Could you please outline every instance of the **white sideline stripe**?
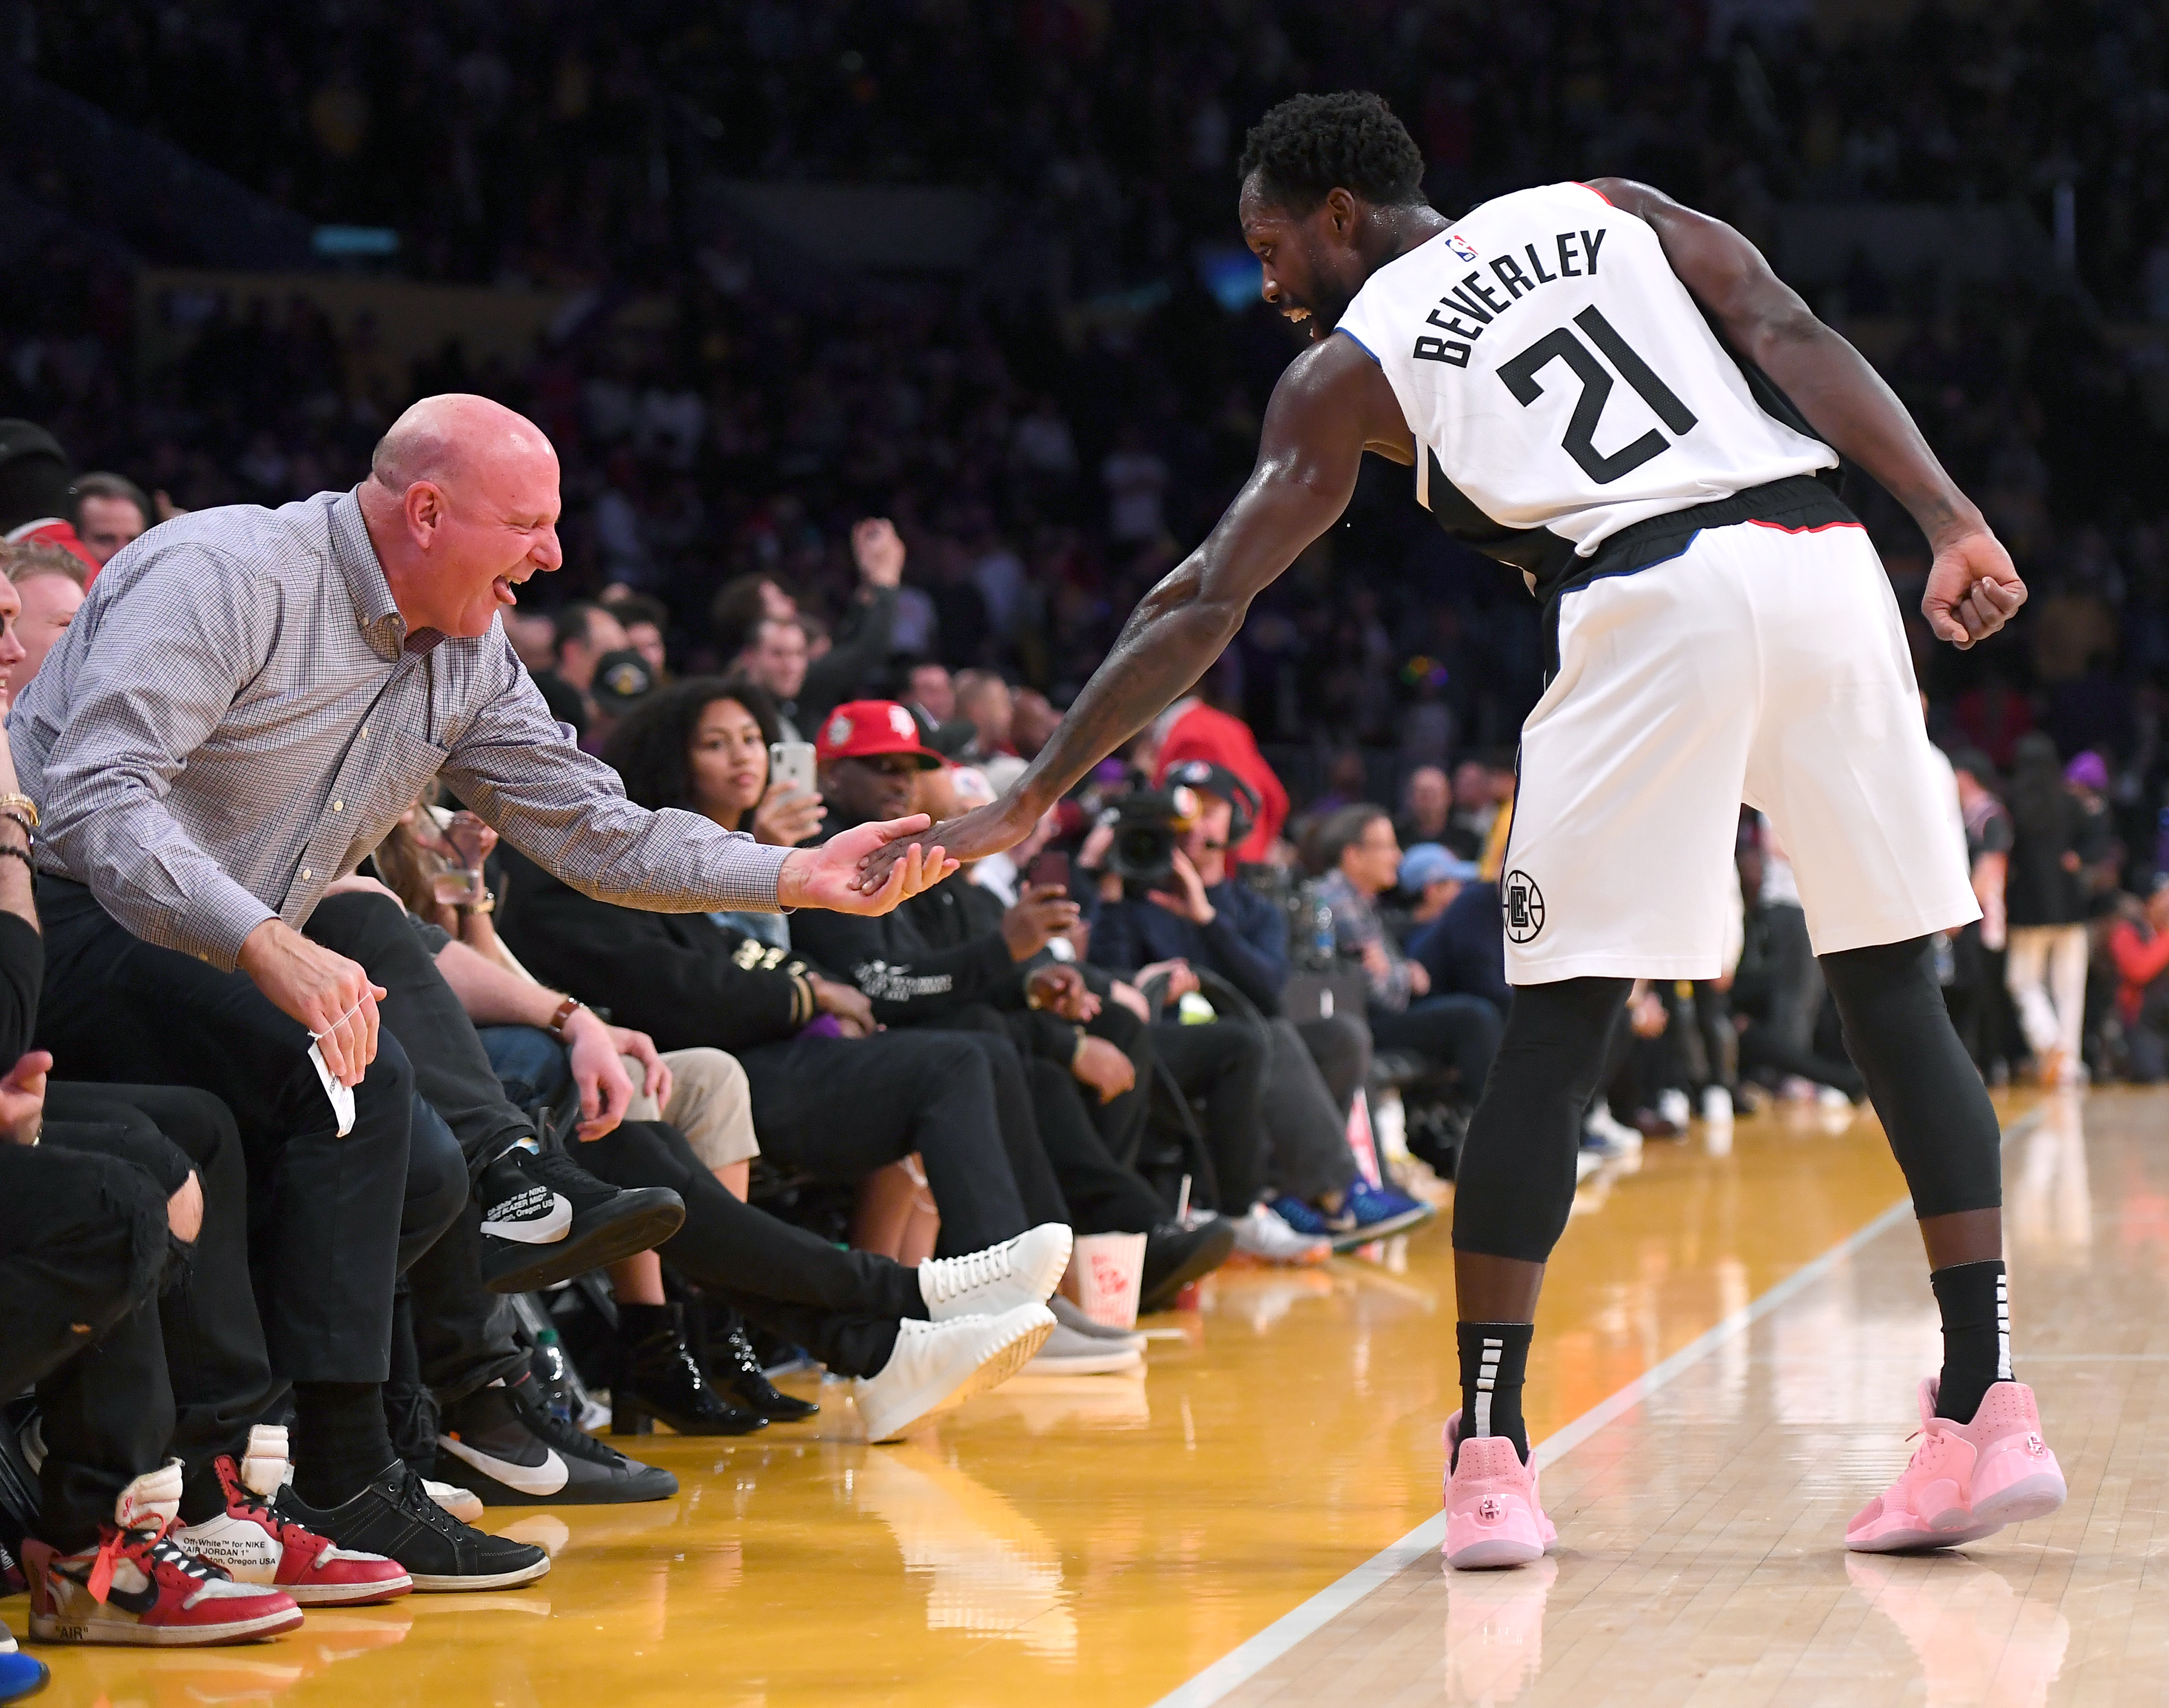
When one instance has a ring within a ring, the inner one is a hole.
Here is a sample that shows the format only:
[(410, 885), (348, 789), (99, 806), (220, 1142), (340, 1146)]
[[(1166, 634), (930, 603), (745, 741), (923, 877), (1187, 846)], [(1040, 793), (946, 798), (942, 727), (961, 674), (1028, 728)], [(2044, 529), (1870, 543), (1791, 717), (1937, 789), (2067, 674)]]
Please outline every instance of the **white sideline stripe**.
[[(1429, 1552), (1436, 1552), (1444, 1542), (1446, 1516), (1443, 1509), (1164, 1696), (1151, 1708), (1209, 1708)], [(1549, 1465), (1798, 1294), (1824, 1278), (1857, 1250), (1910, 1216), (1911, 1199), (1903, 1198), (1853, 1233), (1532, 1449), (1538, 1468)], [(2002, 1132), (2003, 1144), (2031, 1128), (2041, 1118), (2038, 1110), (2030, 1111)]]

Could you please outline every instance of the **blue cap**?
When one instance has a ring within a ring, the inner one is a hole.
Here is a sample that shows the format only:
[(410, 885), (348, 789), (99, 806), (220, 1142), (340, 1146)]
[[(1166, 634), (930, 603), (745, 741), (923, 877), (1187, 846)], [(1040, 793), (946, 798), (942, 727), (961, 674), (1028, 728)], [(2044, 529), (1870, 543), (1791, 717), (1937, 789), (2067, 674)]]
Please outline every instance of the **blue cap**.
[(1481, 873), (1476, 863), (1458, 857), (1440, 843), (1422, 843), (1408, 849), (1403, 857), (1399, 874), (1399, 887), (1405, 892), (1415, 894), (1431, 883), (1450, 881), (1465, 883), (1477, 880)]

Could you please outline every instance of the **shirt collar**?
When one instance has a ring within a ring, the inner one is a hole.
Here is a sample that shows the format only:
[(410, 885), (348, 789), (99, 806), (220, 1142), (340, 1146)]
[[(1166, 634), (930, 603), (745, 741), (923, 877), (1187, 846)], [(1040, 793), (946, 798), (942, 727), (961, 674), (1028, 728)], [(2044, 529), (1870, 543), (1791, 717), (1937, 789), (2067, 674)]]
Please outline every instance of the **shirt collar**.
[(379, 654), (396, 657), (402, 651), (425, 650), (442, 636), (431, 630), (418, 631), (410, 638), (362, 517), (357, 488), (335, 499), (329, 510), (329, 536), (333, 554), (353, 600), (360, 627)]

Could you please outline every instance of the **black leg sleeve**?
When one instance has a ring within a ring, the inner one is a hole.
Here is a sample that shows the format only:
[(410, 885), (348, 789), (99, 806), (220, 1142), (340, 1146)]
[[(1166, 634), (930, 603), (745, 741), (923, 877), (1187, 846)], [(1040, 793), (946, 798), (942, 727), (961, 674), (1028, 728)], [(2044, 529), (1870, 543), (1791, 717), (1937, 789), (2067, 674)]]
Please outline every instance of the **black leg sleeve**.
[(1609, 1040), (1631, 985), (1627, 979), (1587, 978), (1516, 988), (1503, 1038), (1458, 1161), (1452, 1237), (1457, 1250), (1539, 1263), (1546, 1262), (1569, 1218), (1575, 1181), (1575, 1162), (1583, 1117), (1605, 1065)]
[(1822, 956), (1823, 973), (1839, 1009), (1848, 1051), (1858, 1066), (1911, 1191), (1917, 1218), (2001, 1207), (2000, 1129), (1986, 1091), (1953, 1025), (1936, 975), (1932, 939), (1924, 937)]

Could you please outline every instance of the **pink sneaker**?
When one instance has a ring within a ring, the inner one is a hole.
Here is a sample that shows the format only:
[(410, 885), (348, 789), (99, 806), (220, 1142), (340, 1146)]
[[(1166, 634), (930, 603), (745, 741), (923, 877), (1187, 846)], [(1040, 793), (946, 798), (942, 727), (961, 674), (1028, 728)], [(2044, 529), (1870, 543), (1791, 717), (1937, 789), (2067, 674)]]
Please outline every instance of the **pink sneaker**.
[(1931, 1377), (1921, 1383), (1921, 1440), (1906, 1469), (1888, 1491), (1863, 1508), (1847, 1525), (1846, 1546), (1855, 1552), (1888, 1552), (1951, 1546), (1982, 1539), (2007, 1524), (2046, 1515), (2061, 1506), (2068, 1491), (2058, 1462), (2044, 1439), (2032, 1389), (2014, 1380), (1990, 1385), (1971, 1422), (1962, 1424), (1933, 1415), (1939, 1383)]
[(1523, 1464), (1508, 1438), (1480, 1436), (1459, 1444), (1459, 1409), (1447, 1420), (1443, 1438), (1450, 1469), (1444, 1492), (1448, 1528), (1442, 1552), (1448, 1567), (1461, 1570), (1514, 1567), (1537, 1561), (1556, 1545), (1557, 1532), (1542, 1508), (1534, 1466)]

